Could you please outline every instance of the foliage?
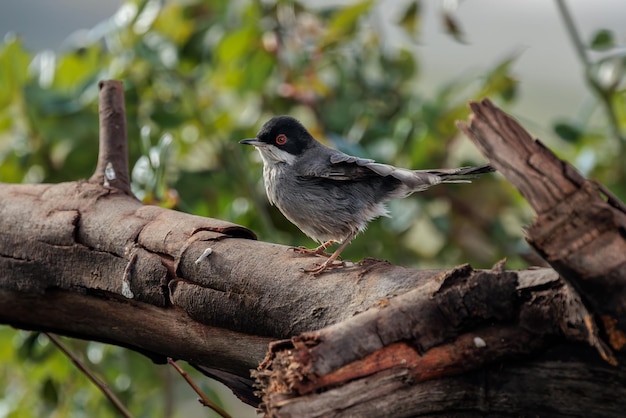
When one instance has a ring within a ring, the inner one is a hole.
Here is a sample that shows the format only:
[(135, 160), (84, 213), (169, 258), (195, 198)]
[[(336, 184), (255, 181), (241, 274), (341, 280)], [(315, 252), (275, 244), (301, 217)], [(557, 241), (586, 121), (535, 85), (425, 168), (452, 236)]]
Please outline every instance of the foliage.
[(626, 96), (624, 86), (624, 70), (626, 66), (626, 55), (623, 46), (618, 45), (612, 32), (605, 29), (597, 30), (586, 43), (580, 36), (564, 0), (557, 0), (557, 5), (574, 48), (584, 69), (584, 79), (594, 96), (594, 101), (584, 106), (575, 120), (561, 121), (555, 124), (555, 132), (563, 139), (573, 146), (570, 160), (586, 175), (600, 181), (622, 200), (626, 198), (626, 145), (626, 135), (623, 128), (626, 123)]
[[(300, 117), (318, 138), (349, 152), (408, 167), (429, 168), (481, 162), (476, 152), (457, 151), (466, 140), (459, 138), (453, 121), (467, 116), (466, 101), (492, 95), (506, 101), (514, 99), (516, 82), (510, 74), (513, 61), (507, 59), (478, 81), (448, 84), (433, 100), (422, 97), (417, 79), (418, 62), (407, 41), (389, 42), (374, 20), (376, 4), (368, 0), (347, 7), (314, 11), (290, 2), (185, 3), (127, 2), (95, 40), (58, 55), (43, 51), (32, 58), (15, 38), (4, 43), (2, 61), (7, 63), (2, 104), (2, 181), (54, 182), (89, 177), (97, 151), (97, 81), (108, 77), (125, 81), (134, 192), (145, 201), (208, 216), (232, 220), (258, 231), (261, 239), (295, 245), (312, 244), (268, 204), (264, 196), (258, 156), (237, 144), (238, 139), (253, 136), (263, 121), (276, 114), (288, 113)], [(451, 194), (459, 198), (494, 185), (493, 179), (485, 179), (465, 191), (456, 186), (392, 205), (393, 218), (373, 223), (370, 232), (358, 239), (344, 253), (349, 259), (370, 255), (412, 265), (447, 265), (469, 260), (483, 266), (510, 252), (489, 243), (488, 234), (499, 229), (496, 210), (492, 220), (485, 219), (485, 231), (476, 231), (485, 248), (477, 251), (472, 239), (459, 239), (474, 222), (450, 204)], [(410, 5), (400, 21), (412, 35), (419, 15), (416, 6)], [(468, 202), (475, 216), (480, 202)], [(503, 235), (501, 241), (514, 242), (519, 239)]]
[[(0, 339), (4, 342), (0, 347), (0, 399), (0, 415), (8, 417), (77, 417), (118, 417), (119, 414), (102, 394), (48, 339), (45, 335), (33, 332), (16, 331), (0, 326)], [(163, 416), (182, 417), (189, 412), (204, 416), (213, 416), (198, 404), (190, 388), (181, 384), (178, 388), (174, 385), (181, 380), (174, 370), (165, 366), (157, 367), (147, 358), (137, 353), (119, 347), (93, 342), (67, 339), (67, 343), (83, 364), (102, 378), (136, 417), (150, 417)], [(223, 399), (209, 386), (202, 384), (202, 388), (213, 400), (223, 404)], [(197, 382), (208, 381), (189, 367), (185, 368)], [(174, 408), (173, 397), (177, 397), (175, 414), (166, 412)]]
[[(375, 17), (379, 3), (364, 0), (348, 6), (320, 9), (286, 1), (170, 2), (129, 0), (106, 22), (93, 29), (85, 42), (61, 53), (25, 51), (18, 38), (7, 37), (0, 49), (0, 182), (60, 182), (89, 177), (95, 166), (98, 145), (97, 82), (103, 79), (121, 79), (125, 83), (134, 193), (145, 202), (232, 221), (252, 228), (264, 240), (293, 245), (314, 244), (269, 205), (264, 195), (259, 157), (236, 143), (242, 138), (251, 137), (265, 120), (278, 113), (299, 117), (317, 138), (347, 152), (405, 167), (428, 168), (482, 163), (481, 157), (457, 131), (454, 121), (468, 117), (467, 101), (490, 97), (502, 105), (515, 100), (518, 85), (512, 73), (513, 58), (506, 59), (480, 76), (450, 81), (433, 97), (423, 96), (419, 76), (419, 58), (410, 50), (420, 28), (420, 2), (410, 2), (397, 23), (406, 36), (389, 37)], [(392, 217), (377, 221), (343, 253), (348, 260), (371, 256), (418, 267), (448, 267), (466, 261), (483, 268), (506, 256), (511, 267), (525, 267), (526, 250), (521, 226), (529, 221), (528, 209), (518, 194), (496, 175), (486, 176), (470, 186), (443, 186), (390, 205)], [(47, 349), (27, 350), (23, 346), (39, 347), (39, 336), (0, 330), (14, 345), (2, 344), (1, 364), (21, 364), (18, 374), (3, 366), (0, 376), (2, 391), (14, 391), (0, 407), (16, 415), (89, 415), (89, 410), (107, 411), (88, 383), (71, 383), (70, 370)], [(613, 54), (590, 69), (602, 84), (616, 115), (612, 131), (593, 105), (586, 115), (554, 124), (566, 158), (625, 198), (625, 139), (614, 135), (626, 121), (626, 106), (622, 80), (624, 56)], [(157, 372), (134, 366), (137, 355), (112, 347), (101, 348), (111, 379), (133, 382), (120, 392), (143, 385), (127, 398), (131, 410), (150, 416), (162, 407), (154, 382), (163, 382)], [(616, 37), (602, 30), (590, 42), (591, 47), (612, 52)], [(459, 26), (447, 10), (446, 20), (454, 38), (461, 38)], [(35, 376), (41, 384), (38, 389), (23, 384)], [(76, 342), (80, 349), (89, 351), (89, 343)]]

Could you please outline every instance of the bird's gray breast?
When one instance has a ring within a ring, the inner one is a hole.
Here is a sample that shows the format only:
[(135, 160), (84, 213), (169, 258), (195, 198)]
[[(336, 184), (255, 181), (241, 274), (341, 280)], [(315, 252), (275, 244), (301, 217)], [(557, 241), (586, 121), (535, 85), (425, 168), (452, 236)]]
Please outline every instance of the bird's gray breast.
[(341, 241), (351, 234), (364, 230), (370, 220), (387, 214), (383, 203), (373, 198), (369, 187), (349, 182), (332, 180), (316, 177), (300, 176), (293, 172), (292, 167), (285, 164), (276, 164), (264, 166), (264, 178), (267, 195), (270, 202), (278, 207), (282, 214), (308, 236), (320, 242), (331, 240)]

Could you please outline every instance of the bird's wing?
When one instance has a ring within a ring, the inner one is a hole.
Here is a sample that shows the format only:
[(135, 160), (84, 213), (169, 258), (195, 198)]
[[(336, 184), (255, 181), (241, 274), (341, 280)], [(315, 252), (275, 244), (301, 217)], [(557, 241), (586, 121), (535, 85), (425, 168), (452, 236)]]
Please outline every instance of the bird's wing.
[(341, 181), (358, 180), (370, 178), (379, 174), (369, 168), (371, 164), (376, 164), (374, 160), (361, 158), (348, 155), (339, 151), (334, 150), (330, 150), (324, 158), (316, 160), (317, 164), (312, 164), (304, 168), (303, 174), (308, 177), (315, 177)]
[(355, 181), (362, 180), (366, 181), (375, 177), (391, 177), (399, 180), (403, 186), (400, 190), (404, 195), (415, 192), (425, 190), (434, 185), (441, 183), (468, 183), (479, 175), (495, 171), (489, 164), (477, 167), (464, 167), (452, 169), (426, 170), (412, 170), (375, 162), (374, 160), (351, 156), (336, 150), (326, 148), (324, 157), (320, 159), (309, 159), (310, 165), (301, 167), (300, 172), (304, 177), (313, 177), (341, 181)]
[(337, 152), (330, 155), (330, 163), (329, 178), (346, 180), (365, 179), (375, 176), (386, 177), (392, 177), (400, 181), (404, 186), (403, 193), (425, 190), (433, 185), (441, 183), (443, 179), (440, 173), (435, 171), (423, 170), (413, 170), (396, 167), (391, 165), (378, 163), (373, 160), (350, 156), (343, 153)]
[(378, 163), (373, 160), (352, 156), (331, 148), (325, 147), (316, 150), (318, 158), (302, 159), (302, 163), (297, 170), (301, 176), (341, 181), (366, 181), (375, 177), (390, 177), (399, 181), (403, 185), (398, 190), (398, 196), (405, 196), (411, 193), (425, 190), (434, 185), (442, 183), (467, 183), (480, 175), (494, 170), (491, 166), (487, 165), (476, 167), (464, 167), (452, 169), (426, 170), (413, 170), (396, 167), (391, 165)]
[[(370, 178), (380, 176), (385, 177), (389, 175), (396, 177), (398, 170), (405, 171), (409, 174), (410, 170), (399, 169), (390, 165), (376, 163), (374, 160), (352, 156), (336, 150), (330, 150), (325, 158), (322, 159), (323, 163), (313, 164), (303, 167), (302, 172), (304, 176), (311, 177), (318, 177), (336, 180), (357, 180)], [(399, 173), (401, 175), (406, 173)]]
[(464, 167), (448, 169), (422, 170), (414, 170), (401, 168), (386, 164), (378, 163), (371, 159), (367, 159), (351, 156), (340, 152), (330, 155), (331, 169), (339, 176), (345, 175), (345, 173), (361, 172), (365, 168), (378, 175), (384, 177), (391, 176), (399, 180), (414, 189), (420, 189), (424, 186), (429, 186), (441, 183), (470, 183), (472, 179), (478, 178), (480, 174), (490, 173), (496, 170), (489, 164), (475, 167)]

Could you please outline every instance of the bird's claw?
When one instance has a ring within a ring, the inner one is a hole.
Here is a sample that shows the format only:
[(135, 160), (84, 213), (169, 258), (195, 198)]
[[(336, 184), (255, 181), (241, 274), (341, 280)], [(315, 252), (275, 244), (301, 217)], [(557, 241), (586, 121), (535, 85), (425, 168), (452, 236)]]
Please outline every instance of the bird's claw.
[(332, 255), (330, 254), (325, 252), (323, 248), (309, 249), (305, 247), (299, 246), (301, 247), (292, 247), (289, 249), (295, 252), (295, 253), (309, 255), (317, 255), (325, 257), (329, 257)]
[(345, 261), (331, 260), (330, 259), (320, 265), (316, 265), (316, 267), (308, 269), (303, 269), (303, 271), (310, 274), (315, 276), (322, 273), (322, 272), (327, 271), (333, 269), (341, 268), (346, 266)]

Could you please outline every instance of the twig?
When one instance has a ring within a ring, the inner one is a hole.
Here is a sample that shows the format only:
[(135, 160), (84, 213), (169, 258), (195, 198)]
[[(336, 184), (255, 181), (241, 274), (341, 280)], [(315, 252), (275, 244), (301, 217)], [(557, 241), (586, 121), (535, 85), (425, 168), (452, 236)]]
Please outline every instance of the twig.
[(98, 160), (96, 169), (91, 179), (108, 187), (114, 187), (130, 194), (130, 181), (128, 163), (126, 118), (124, 96), (124, 90), (122, 82), (114, 80), (106, 80), (99, 83), (100, 92), (99, 97), (99, 111), (100, 131)]
[(586, 70), (590, 67), (591, 63), (586, 53), (585, 47), (579, 35), (572, 17), (566, 5), (564, 0), (557, 0), (557, 5), (564, 21), (567, 31), (574, 45), (575, 50), (584, 66)]
[(168, 357), (167, 359), (169, 364), (173, 366), (176, 370), (187, 382), (192, 388), (200, 397), (199, 402), (203, 405), (212, 409), (217, 413), (224, 418), (231, 418), (231, 416), (219, 406), (209, 399), (209, 397), (205, 394), (202, 391), (189, 376), (187, 372), (182, 369), (172, 358)]
[(45, 332), (44, 334), (49, 338), (51, 342), (57, 346), (76, 366), (80, 370), (87, 376), (87, 378), (93, 382), (109, 400), (124, 418), (132, 418), (132, 414), (126, 408), (117, 396), (112, 391), (108, 385), (100, 379), (87, 368), (55, 335)]
[(621, 132), (618, 115), (612, 100), (613, 93), (602, 86), (592, 74), (591, 69), (592, 63), (588, 56), (584, 45), (571, 15), (564, 0), (556, 0), (557, 5), (565, 24), (565, 26), (577, 53), (584, 67), (585, 79), (600, 100), (605, 109), (612, 134), (617, 140), (621, 155), (623, 154), (625, 139)]

